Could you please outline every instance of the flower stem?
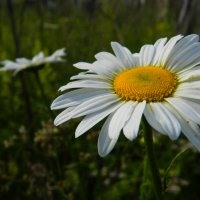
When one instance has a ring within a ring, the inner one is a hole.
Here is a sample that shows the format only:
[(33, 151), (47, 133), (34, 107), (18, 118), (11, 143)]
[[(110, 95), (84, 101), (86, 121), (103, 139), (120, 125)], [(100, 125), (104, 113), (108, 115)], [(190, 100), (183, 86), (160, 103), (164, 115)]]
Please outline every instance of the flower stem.
[(152, 199), (152, 190), (150, 186), (151, 184), (149, 178), (149, 170), (148, 172), (149, 168), (147, 160), (147, 155), (144, 156), (143, 167), (143, 178), (142, 182), (140, 186), (140, 193), (139, 200), (143, 200)]
[(142, 121), (143, 123), (144, 138), (146, 150), (146, 154), (148, 159), (149, 166), (152, 178), (153, 186), (155, 194), (157, 200), (162, 200), (162, 186), (160, 177), (156, 160), (154, 149), (153, 142), (152, 130), (150, 126), (146, 120), (144, 116)]
[(50, 108), (50, 105), (47, 98), (45, 93), (44, 90), (40, 77), (38, 71), (35, 70), (34, 73), (36, 80), (37, 83), (39, 87), (43, 100), (48, 110), (50, 115), (52, 118), (53, 119), (54, 119), (54, 115)]
[[(22, 95), (24, 99), (25, 103), (26, 112), (27, 116), (27, 127), (29, 135), (31, 138), (32, 139), (34, 134), (33, 119), (33, 114), (31, 106), (31, 102), (29, 92), (27, 86), (27, 82), (23, 72), (20, 72), (19, 77), (21, 83), (22, 89)], [(21, 54), (20, 49), (20, 40), (19, 35), (17, 30), (15, 13), (14, 11), (13, 0), (8, 0), (6, 1), (7, 3), (8, 15), (10, 22), (12, 32), (13, 40), (15, 48), (15, 57), (20, 57)]]

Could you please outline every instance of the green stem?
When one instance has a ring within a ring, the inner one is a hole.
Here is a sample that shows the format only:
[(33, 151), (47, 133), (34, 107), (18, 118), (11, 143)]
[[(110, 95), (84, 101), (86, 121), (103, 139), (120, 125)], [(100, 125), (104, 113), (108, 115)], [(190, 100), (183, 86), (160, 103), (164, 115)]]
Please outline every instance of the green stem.
[(36, 80), (37, 83), (41, 93), (43, 99), (46, 106), (49, 111), (50, 116), (54, 119), (54, 115), (50, 108), (50, 104), (47, 99), (46, 94), (45, 94), (43, 86), (41, 81), (40, 78), (38, 71), (35, 70), (34, 73)]
[(148, 172), (149, 172), (148, 170), (149, 168), (147, 160), (147, 156), (145, 154), (143, 164), (143, 177), (142, 184), (140, 186), (140, 193), (139, 200), (147, 200), (150, 195), (149, 196), (150, 187), (148, 176)]
[(150, 126), (146, 120), (144, 116), (142, 121), (143, 123), (144, 138), (146, 150), (146, 154), (147, 156), (150, 169), (151, 175), (152, 175), (152, 179), (155, 195), (157, 200), (162, 200), (162, 186), (160, 177), (156, 160), (154, 149), (153, 142), (152, 130)]
[[(21, 83), (22, 89), (22, 95), (24, 99), (25, 103), (25, 107), (27, 116), (27, 127), (29, 135), (32, 141), (32, 139), (34, 134), (33, 119), (33, 114), (31, 106), (31, 102), (29, 92), (27, 86), (27, 82), (23, 72), (20, 72), (19, 74), (19, 78)], [(20, 57), (21, 54), (20, 49), (20, 38), (17, 29), (16, 19), (15, 15), (15, 11), (13, 3), (13, 0), (7, 0), (8, 15), (8, 19), (9, 17), (12, 32), (13, 40), (15, 48), (15, 58)]]

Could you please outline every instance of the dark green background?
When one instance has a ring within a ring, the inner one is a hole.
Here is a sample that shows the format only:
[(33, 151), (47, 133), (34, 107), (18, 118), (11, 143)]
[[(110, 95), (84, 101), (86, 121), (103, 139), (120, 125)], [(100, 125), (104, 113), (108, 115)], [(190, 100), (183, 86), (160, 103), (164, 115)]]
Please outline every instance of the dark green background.
[[(58, 128), (53, 126), (53, 120), (45, 103), (33, 71), (26, 71), (15, 77), (12, 76), (12, 72), (0, 72), (0, 199), (19, 200), (84, 200), (92, 199), (99, 200), (139, 199), (141, 186), (149, 188), (146, 199), (152, 199), (151, 184), (148, 180), (142, 186), (143, 178), (143, 161), (145, 156), (143, 138), (141, 134), (134, 142), (127, 141), (122, 134), (115, 148), (106, 158), (99, 158), (97, 151), (97, 143), (98, 133), (101, 127), (101, 123), (76, 140), (74, 136), (75, 129), (81, 119), (71, 120)], [(71, 65), (80, 61), (93, 62), (95, 54), (101, 51), (111, 51), (110, 42), (117, 41), (126, 46), (133, 52), (138, 52), (141, 46), (145, 44), (151, 44), (161, 37), (170, 37), (179, 34), (200, 33), (200, 6), (197, 0), (184, 1), (180, 0), (142, 0), (43, 0), (0, 0), (0, 60), (9, 59), (13, 60), (17, 57), (24, 57), (31, 58), (42, 49), (47, 56), (59, 48), (65, 47), (67, 54), (65, 62), (46, 66), (38, 72), (49, 104), (59, 95), (58, 88), (69, 81), (70, 76), (74, 75), (80, 71)], [(177, 159), (168, 176), (168, 187), (164, 195), (166, 199), (199, 199), (200, 177), (200, 155), (182, 135), (177, 141), (173, 142), (167, 137), (155, 134), (155, 146), (160, 172), (162, 176), (175, 155), (188, 147), (189, 150)], [(54, 111), (55, 116), (60, 112)], [(28, 106), (26, 101), (30, 101)]]

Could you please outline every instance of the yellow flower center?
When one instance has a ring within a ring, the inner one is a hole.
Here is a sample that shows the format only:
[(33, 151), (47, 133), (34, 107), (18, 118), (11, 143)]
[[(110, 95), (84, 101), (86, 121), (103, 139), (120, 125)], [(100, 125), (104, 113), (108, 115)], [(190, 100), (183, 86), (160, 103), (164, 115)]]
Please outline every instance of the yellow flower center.
[(161, 101), (165, 98), (170, 96), (174, 91), (176, 87), (177, 83), (176, 75), (172, 73), (168, 70), (161, 67), (147, 66), (143, 66), (145, 67), (138, 67), (130, 69), (120, 73), (114, 78), (113, 85), (115, 93), (123, 99), (128, 100), (141, 101), (145, 100), (148, 102), (157, 101)]

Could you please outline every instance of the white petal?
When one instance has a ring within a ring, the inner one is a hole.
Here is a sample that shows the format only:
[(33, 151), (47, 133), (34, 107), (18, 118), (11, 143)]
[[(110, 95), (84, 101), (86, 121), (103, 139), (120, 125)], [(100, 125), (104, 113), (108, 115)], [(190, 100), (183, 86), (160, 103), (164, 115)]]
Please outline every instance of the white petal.
[(189, 70), (183, 73), (179, 74), (179, 76), (180, 82), (189, 81), (199, 80), (200, 78), (200, 69), (192, 69), (194, 70)]
[(167, 134), (163, 129), (159, 122), (156, 120), (155, 115), (156, 117), (155, 110), (152, 109), (151, 103), (150, 103), (146, 104), (146, 106), (144, 112), (145, 117), (148, 123), (157, 131), (162, 134), (168, 135)]
[(82, 73), (78, 73), (80, 74), (70, 77), (70, 80), (85, 79), (85, 80), (89, 79), (92, 80), (105, 79), (105, 77), (95, 74), (91, 74), (90, 72), (90, 74), (86, 73), (84, 74)]
[(169, 66), (169, 68), (173, 67), (173, 66), (180, 58), (184, 56), (184, 52), (188, 51), (188, 49), (190, 49), (193, 45), (194, 47), (194, 43), (198, 44), (199, 36), (195, 34), (190, 34), (192, 35), (189, 35), (183, 38), (179, 41), (177, 43), (172, 50), (169, 56), (169, 60), (166, 63), (167, 66)]
[(178, 40), (179, 41), (183, 36), (179, 35), (176, 36), (171, 38), (166, 44), (163, 48), (161, 53), (160, 56), (159, 60), (158, 65), (165, 66), (165, 64), (167, 60), (170, 53), (176, 44)]
[(134, 60), (135, 66), (140, 66), (140, 57), (139, 53), (135, 53), (133, 54), (132, 55)]
[(183, 121), (182, 124), (182, 130), (184, 134), (195, 147), (200, 151), (200, 130), (198, 125), (190, 121)]
[(155, 118), (162, 127), (162, 128), (167, 135), (173, 140), (177, 139), (179, 136), (181, 131), (181, 127), (179, 123), (173, 113), (174, 112), (170, 112), (166, 107), (164, 103), (151, 103), (152, 110), (153, 110), (155, 114)]
[(73, 110), (72, 114), (72, 118), (74, 118), (90, 114), (98, 111), (120, 100), (116, 95), (112, 94), (105, 94), (100, 96), (101, 95), (88, 99), (90, 100), (85, 101), (79, 105)]
[(2, 60), (4, 61), (0, 61), (0, 64), (5, 65), (12, 63), (16, 63), (10, 60)]
[(49, 57), (44, 58), (44, 63), (53, 63), (60, 62), (64, 62), (65, 60), (59, 57), (51, 56), (47, 56)]
[(167, 106), (170, 111), (171, 108), (171, 111), (175, 114), (177, 119), (178, 119), (181, 126), (182, 131), (184, 134), (195, 147), (200, 151), (200, 131), (199, 126), (195, 123), (191, 121), (187, 118), (183, 117), (182, 115), (177, 112), (179, 111), (175, 112), (174, 113), (174, 109), (167, 105)]
[(56, 50), (53, 54), (45, 58), (45, 62), (48, 63), (49, 63), (61, 62), (66, 61), (61, 57), (66, 55), (65, 52), (65, 48), (63, 48), (61, 49)]
[(155, 51), (155, 47), (152, 45), (145, 45), (141, 48), (140, 53), (140, 66), (146, 66), (152, 64), (152, 63), (154, 57)]
[(177, 98), (166, 98), (166, 102), (167, 100), (173, 107), (177, 109), (179, 113), (193, 121), (199, 124), (200, 124), (200, 108), (199, 104), (195, 103), (194, 102), (183, 99)]
[(198, 89), (186, 89), (184, 90), (178, 90), (174, 93), (174, 97), (181, 97), (189, 99), (200, 99), (200, 90)]
[(139, 66), (136, 64), (138, 63), (137, 58), (137, 56), (133, 56), (137, 54), (132, 54), (128, 48), (124, 47), (123, 47), (125, 52), (126, 52), (128, 58), (127, 67), (127, 68), (131, 68), (135, 66)]
[(79, 89), (71, 91), (56, 98), (52, 103), (51, 108), (52, 110), (65, 108), (71, 106), (75, 106), (95, 96), (101, 95), (104, 94), (109, 94), (112, 92), (108, 90), (98, 90), (89, 88), (85, 88), (83, 89)]
[(127, 102), (118, 109), (114, 114), (110, 122), (109, 128), (109, 132), (108, 133), (110, 138), (114, 138), (118, 137), (119, 132), (121, 131), (125, 124), (129, 119), (134, 108), (135, 102), (130, 101), (128, 102)]
[(135, 66), (135, 63), (131, 53), (129, 50), (118, 43), (116, 42), (111, 42), (111, 45), (114, 52), (116, 56), (121, 62), (124, 66), (129, 68), (130, 67)]
[(39, 62), (44, 59), (44, 53), (43, 52), (39, 52), (37, 55), (32, 58), (32, 62)]
[(198, 125), (190, 121), (185, 121), (181, 123), (182, 127), (182, 130), (184, 134), (195, 147), (200, 151), (200, 130)]
[(161, 50), (164, 46), (167, 40), (167, 38), (161, 38), (157, 40), (154, 45), (156, 49), (157, 50)]
[(65, 56), (66, 55), (65, 50), (65, 48), (62, 48), (57, 50), (50, 56), (58, 57)]
[(56, 117), (54, 121), (54, 125), (58, 126), (59, 125), (71, 119), (71, 112), (74, 108), (75, 107), (70, 107), (68, 108), (63, 111)]
[(194, 81), (190, 82), (184, 82), (179, 85), (177, 89), (177, 92), (179, 89), (179, 91), (187, 89), (200, 89), (200, 81)]
[(4, 64), (4, 67), (0, 68), (0, 70), (4, 71), (9, 70), (14, 70), (21, 67), (21, 65), (12, 61), (8, 60), (3, 61), (0, 63)]
[(124, 134), (126, 137), (127, 138), (132, 141), (134, 139), (137, 137), (140, 124), (142, 115), (143, 115), (144, 110), (146, 105), (146, 101), (141, 102), (143, 103), (138, 103), (135, 108), (130, 118), (127, 122), (123, 129)]
[(108, 134), (108, 131), (110, 123), (111, 120), (113, 115), (111, 114), (107, 119), (102, 128), (99, 135), (98, 142), (98, 152), (101, 157), (104, 157), (110, 153), (114, 147), (118, 139), (120, 132), (116, 135), (114, 139), (111, 139)]
[(95, 80), (81, 80), (77, 81), (74, 81), (67, 84), (59, 88), (60, 91), (63, 91), (67, 89), (80, 88), (91, 88), (108, 89), (112, 88), (111, 84), (105, 81), (101, 80), (102, 81), (98, 80), (99, 81)]
[(195, 34), (192, 34), (188, 35), (183, 38), (179, 41), (177, 43), (171, 52), (170, 56), (174, 56), (174, 54), (180, 53), (189, 46), (193, 44), (198, 42), (199, 40), (199, 36)]
[(75, 134), (76, 137), (78, 137), (87, 131), (103, 119), (111, 113), (113, 112), (120, 107), (123, 103), (124, 102), (118, 102), (111, 105), (108, 106), (110, 107), (105, 107), (105, 108), (99, 111), (86, 116), (84, 118), (80, 123), (77, 128)]
[(175, 72), (180, 72), (178, 71), (184, 70), (182, 71), (188, 70), (199, 64), (200, 64), (200, 56), (199, 58), (200, 50), (200, 44), (198, 43), (192, 46), (184, 51), (180, 56), (175, 57), (176, 60), (172, 62), (169, 66), (169, 70), (170, 69)]
[(91, 63), (82, 62), (78, 62), (78, 63), (72, 65), (75, 67), (79, 69), (86, 70), (91, 70), (89, 69), (93, 66), (92, 65)]
[(106, 60), (99, 60), (94, 62), (92, 67), (91, 70), (92, 71), (96, 73), (105, 77), (113, 78), (113, 76), (115, 76), (118, 72), (122, 71), (122, 68), (121, 67), (117, 67), (113, 62)]
[(167, 40), (167, 38), (162, 38), (158, 40), (157, 40), (154, 45), (156, 51), (154, 57), (152, 61), (152, 65), (157, 65), (157, 63), (161, 53), (162, 53), (163, 48)]
[(106, 52), (101, 52), (97, 54), (96, 53), (95, 58), (98, 60), (107, 60), (111, 62), (119, 68), (123, 68), (122, 65), (123, 65), (113, 54)]
[(25, 58), (17, 58), (16, 61), (17, 63), (22, 64), (27, 64), (25, 65), (30, 64), (31, 61)]

